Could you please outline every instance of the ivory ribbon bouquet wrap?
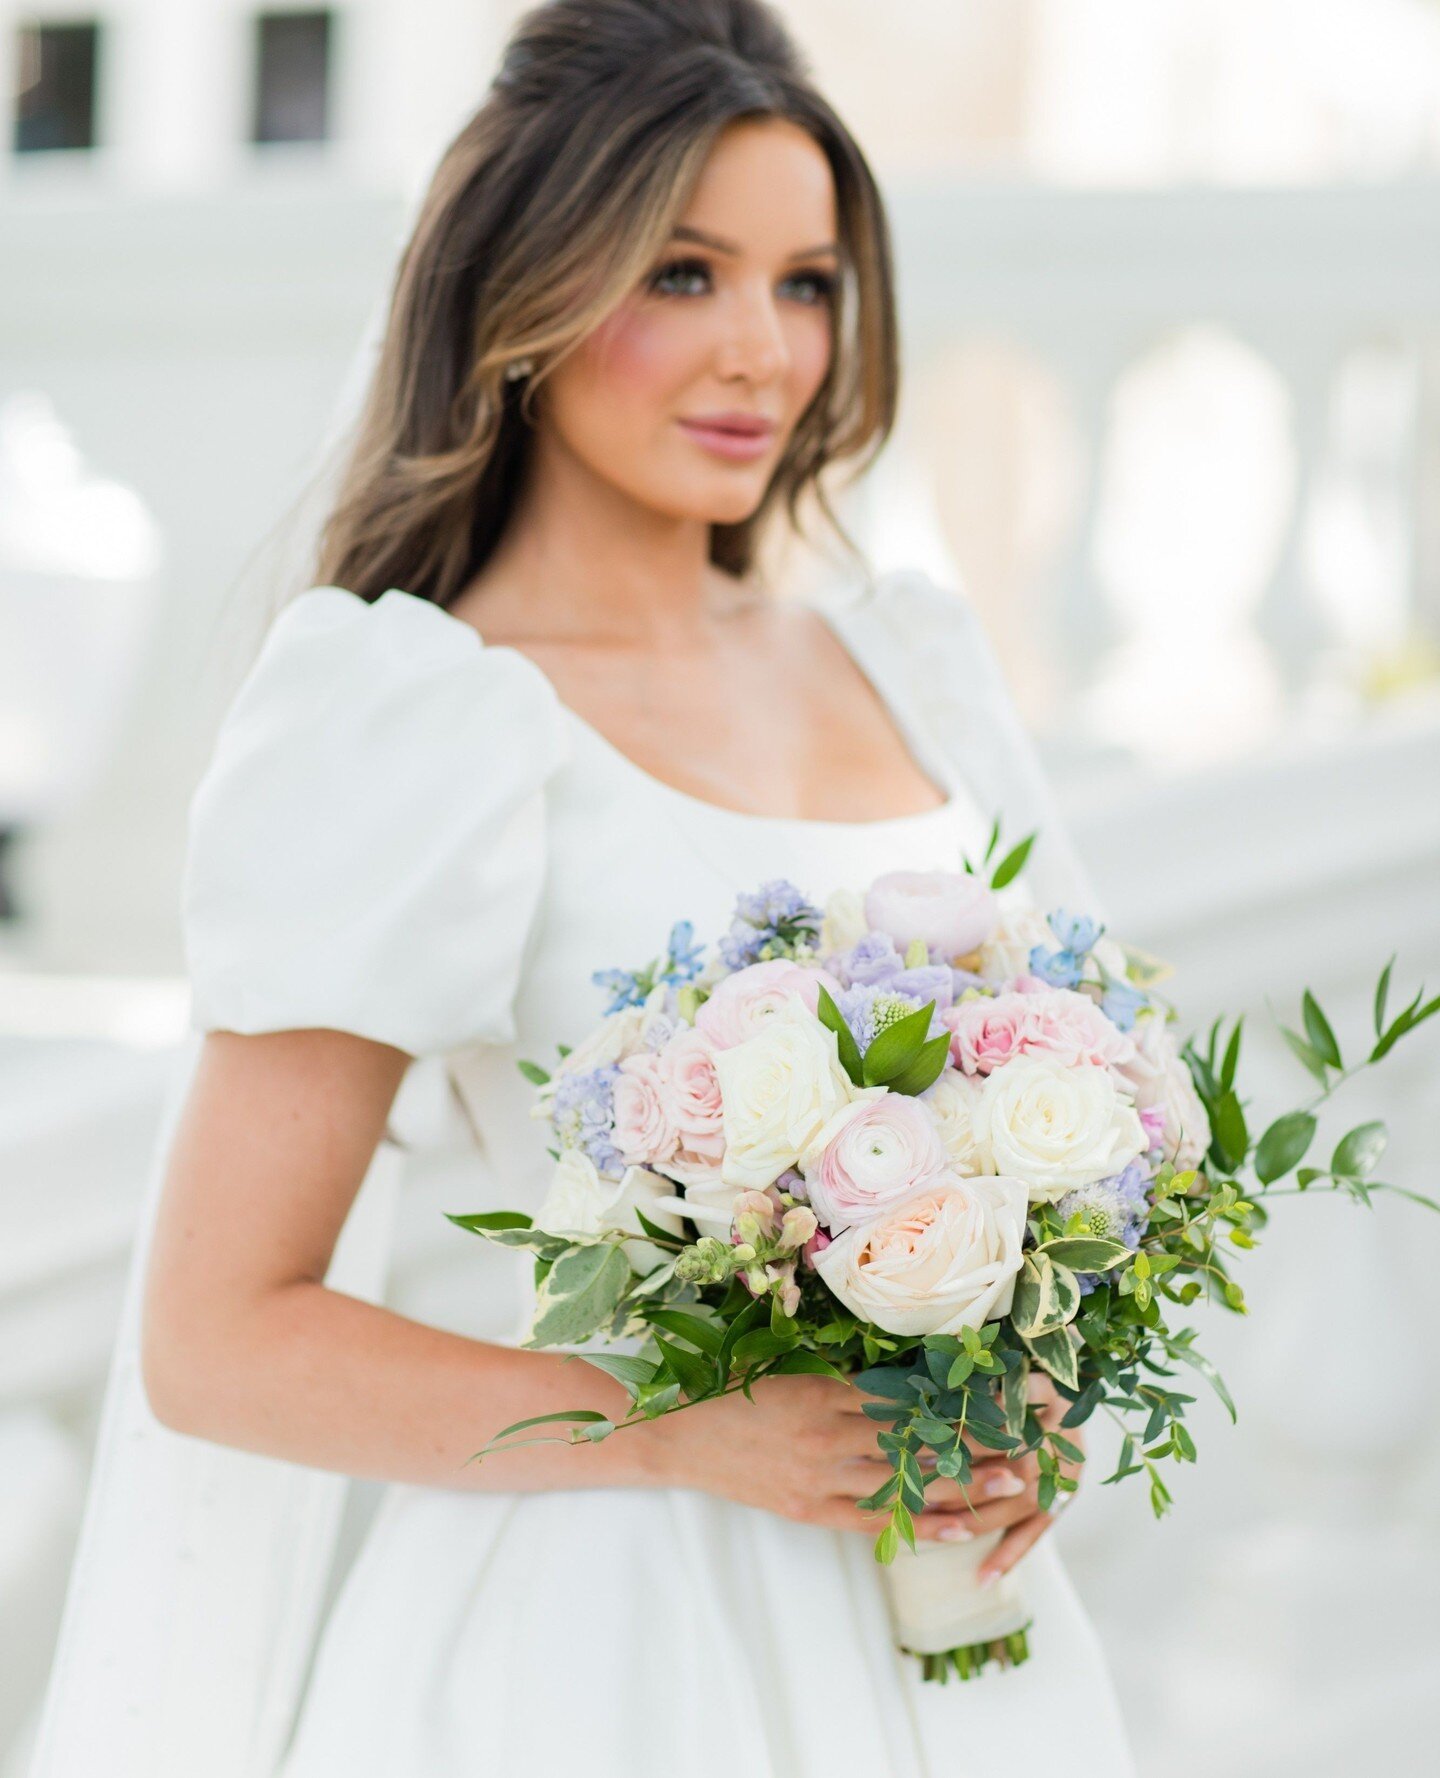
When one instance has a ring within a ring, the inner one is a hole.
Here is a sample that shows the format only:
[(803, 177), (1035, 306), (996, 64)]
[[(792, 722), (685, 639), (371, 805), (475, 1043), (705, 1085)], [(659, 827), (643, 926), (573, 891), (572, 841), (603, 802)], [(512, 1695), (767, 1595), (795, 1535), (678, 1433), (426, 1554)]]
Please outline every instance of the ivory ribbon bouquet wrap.
[(1292, 1192), (1401, 1190), (1374, 1178), (1386, 1131), (1373, 1121), (1343, 1133), (1326, 1162), (1303, 1165), (1317, 1139), (1320, 1103), (1440, 1008), (1422, 989), (1400, 1012), (1387, 1013), (1392, 957), (1376, 984), (1373, 1041), (1347, 1065), (1331, 1023), (1307, 988), (1298, 1029), (1280, 1028), (1317, 1089), (1310, 1102), (1250, 1130), (1255, 1114), (1236, 1083), (1243, 1018), (1180, 1042), (1174, 1006), (1157, 990), (1169, 967), (1119, 942), (1079, 911), (1037, 909), (1021, 874), (1035, 834), (998, 856), (998, 821), (983, 859), (951, 872), (893, 871), (814, 906), (792, 882), (773, 879), (742, 896), (709, 962), (683, 919), (648, 966), (594, 972), (611, 999), (595, 1028), (547, 1069), (519, 1064), (538, 1091), (533, 1113), (553, 1128), (555, 1175), (539, 1214), (451, 1215), (463, 1229), (534, 1254), (536, 1294), (527, 1347), (569, 1347), (623, 1384), (630, 1406), (618, 1422), (589, 1409), (537, 1417), (499, 1432), (472, 1461), (551, 1421), (576, 1445), (784, 1373), (828, 1373), (858, 1386), (890, 1473), (860, 1507), (874, 1513), (896, 1641), (937, 1680), (1025, 1660), (1029, 1648), (1023, 1560), (992, 1586), (976, 1573), (1002, 1533), (949, 1543), (915, 1539), (914, 1522), (937, 1475), (970, 1490), (973, 1451), (1034, 1454), (1042, 1510), (1076, 1487), (1074, 1428), (1101, 1410), (1125, 1428), (1113, 1480), (1144, 1474), (1157, 1517), (1171, 1503), (1160, 1463), (1195, 1459), (1182, 1380), (1198, 1372), (1235, 1414), (1221, 1378), (1174, 1316), (1202, 1297), (1244, 1313), (1232, 1266), (1266, 1224), (1269, 1199)]

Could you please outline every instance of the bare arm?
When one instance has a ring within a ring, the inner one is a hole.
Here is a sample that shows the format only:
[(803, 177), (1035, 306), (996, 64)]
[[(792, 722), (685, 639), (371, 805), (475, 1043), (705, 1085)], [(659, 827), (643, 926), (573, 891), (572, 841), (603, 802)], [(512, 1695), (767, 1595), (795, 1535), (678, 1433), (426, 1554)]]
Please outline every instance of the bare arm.
[[(323, 1280), (346, 1216), (370, 1164), (409, 1059), (404, 1051), (348, 1033), (313, 1028), (256, 1035), (208, 1033), (172, 1147), (147, 1275), (142, 1332), (143, 1382), (160, 1421), (194, 1436), (345, 1474), (476, 1491), (625, 1486), (691, 1486), (808, 1522), (873, 1533), (883, 1520), (854, 1506), (888, 1473), (856, 1389), (830, 1378), (800, 1376), (765, 1379), (750, 1403), (737, 1393), (617, 1433), (595, 1445), (534, 1444), (466, 1461), (508, 1424), (548, 1412), (588, 1407), (623, 1418), (629, 1399), (618, 1383), (578, 1359), (491, 1344), (441, 1330), (325, 1286)], [(983, 1525), (1018, 1524), (1036, 1509), (994, 1459)], [(927, 1537), (970, 1512), (953, 1483), (934, 1483), (916, 1533)]]
[(573, 1487), (650, 1481), (654, 1442), (632, 1432), (592, 1449), (542, 1444), (465, 1464), (487, 1439), (510, 1422), (552, 1410), (586, 1405), (623, 1414), (627, 1398), (618, 1384), (582, 1362), (482, 1342), (429, 1326), (326, 1286), (322, 1281), (342, 1225), (370, 1163), (409, 1059), (401, 1050), (337, 1030), (294, 1030), (254, 1036), (209, 1032), (172, 1146), (147, 1277), (143, 1327), (143, 1379), (156, 1416), (175, 1430), (345, 1474), (469, 1489)]

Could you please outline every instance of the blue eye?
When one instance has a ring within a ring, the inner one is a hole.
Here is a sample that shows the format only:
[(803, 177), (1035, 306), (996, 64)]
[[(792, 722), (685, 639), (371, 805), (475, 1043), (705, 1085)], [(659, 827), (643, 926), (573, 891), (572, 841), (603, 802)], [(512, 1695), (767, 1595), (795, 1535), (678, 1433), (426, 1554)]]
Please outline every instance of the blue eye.
[(836, 279), (830, 273), (816, 270), (797, 273), (792, 281), (807, 282), (814, 286), (817, 294), (812, 300), (816, 304), (827, 302), (834, 291)]
[(678, 293), (663, 287), (669, 279), (683, 275), (695, 275), (706, 279), (709, 275), (709, 267), (703, 260), (692, 258), (672, 261), (658, 269), (651, 279), (648, 287), (652, 290), (657, 290), (664, 294)]
[[(707, 282), (711, 277), (711, 268), (706, 261), (692, 257), (670, 261), (656, 270), (648, 282), (647, 289), (663, 295), (687, 295), (701, 292), (681, 287), (683, 279), (694, 277)], [(818, 269), (792, 274), (785, 282), (807, 284), (814, 287), (815, 294), (806, 300), (810, 307), (829, 301), (837, 280), (829, 273)]]

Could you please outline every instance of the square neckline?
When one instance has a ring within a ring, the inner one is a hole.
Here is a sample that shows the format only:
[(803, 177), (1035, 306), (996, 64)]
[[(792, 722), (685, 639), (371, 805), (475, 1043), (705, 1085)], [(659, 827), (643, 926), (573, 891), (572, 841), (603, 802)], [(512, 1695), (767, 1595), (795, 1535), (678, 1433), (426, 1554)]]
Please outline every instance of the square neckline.
[(885, 670), (864, 659), (844, 626), (848, 612), (868, 609), (876, 600), (882, 575), (871, 581), (838, 612), (820, 596), (798, 593), (789, 595), (821, 618), (869, 684), (916, 769), (948, 790), (944, 801), (927, 809), (858, 820), (797, 816), (740, 809), (697, 796), (661, 778), (635, 761), (567, 701), (547, 672), (529, 655), (512, 645), (489, 643), (480, 628), (440, 605), (396, 587), (387, 589), (382, 598), (394, 593), (430, 607), (470, 634), (479, 647), (519, 657), (543, 680), (558, 708), (578, 731), (637, 782), (677, 804), (724, 820), (772, 830), (787, 828), (864, 835), (948, 820), (977, 806), (938, 739), (911, 714), (894, 684), (887, 684)]

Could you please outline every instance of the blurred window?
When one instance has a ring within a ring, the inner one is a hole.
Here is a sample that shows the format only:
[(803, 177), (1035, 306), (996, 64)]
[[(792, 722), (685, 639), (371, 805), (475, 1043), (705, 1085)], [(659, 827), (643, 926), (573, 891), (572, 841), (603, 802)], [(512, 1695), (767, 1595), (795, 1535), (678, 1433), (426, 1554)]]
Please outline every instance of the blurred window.
[(63, 149), (88, 149), (96, 147), (96, 103), (99, 26), (95, 21), (69, 21), (61, 23), (26, 22), (17, 29), (15, 64), (16, 73), (13, 146), (17, 153)]
[(334, 34), (332, 10), (265, 12), (256, 16), (255, 55), (255, 106), (252, 138), (256, 143), (324, 141), (329, 135), (328, 118), (331, 57)]

